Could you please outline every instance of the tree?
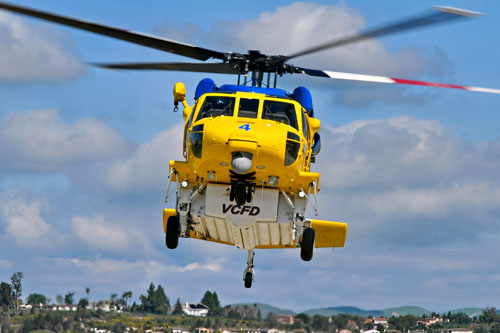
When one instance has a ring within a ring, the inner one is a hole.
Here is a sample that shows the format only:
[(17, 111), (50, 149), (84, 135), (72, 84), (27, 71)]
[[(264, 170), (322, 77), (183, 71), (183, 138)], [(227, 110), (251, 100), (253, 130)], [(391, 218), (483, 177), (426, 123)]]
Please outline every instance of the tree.
[(309, 324), (310, 320), (310, 318), (307, 314), (303, 313), (301, 313), (296, 316), (295, 317), (295, 318), (300, 320), (305, 324)]
[(163, 287), (160, 285), (155, 289), (154, 283), (153, 285), (152, 281), (147, 291), (147, 296), (141, 295), (140, 298), (141, 304), (140, 311), (161, 314), (165, 314), (169, 312), (170, 306), (169, 300), (164, 291)]
[(0, 307), (2, 307), (5, 311), (12, 305), (13, 301), (13, 294), (12, 290), (11, 285), (5, 282), (1, 282), (0, 287)]
[(89, 303), (87, 299), (83, 298), (81, 298), (78, 303), (77, 307), (82, 309), (86, 309)]
[(127, 291), (122, 294), (122, 298), (124, 299), (127, 306), (128, 308), (129, 306), (129, 300), (131, 299), (132, 295), (132, 291)]
[(47, 300), (45, 296), (41, 294), (32, 293), (27, 297), (26, 302), (28, 304), (33, 304), (31, 305), (37, 304), (35, 305), (43, 304), (47, 304)]
[(89, 297), (90, 289), (91, 288), (87, 287), (85, 288), (85, 292), (87, 296), (87, 301), (89, 301)]
[(65, 295), (64, 300), (65, 304), (72, 305), (74, 304), (74, 296), (75, 292), (69, 292)]
[(112, 293), (110, 296), (110, 306), (113, 310), (117, 304), (116, 303), (117, 299), (117, 295), (116, 293)]
[(11, 285), (13, 292), (13, 296), (15, 304), (15, 308), (17, 309), (18, 308), (18, 304), (17, 300), (19, 299), (22, 294), (22, 286), (21, 281), (23, 278), (23, 273), (21, 272), (14, 272), (11, 278)]
[(57, 295), (56, 298), (57, 303), (60, 305), (62, 305), (64, 301), (63, 297), (61, 295)]
[(183, 313), (182, 305), (179, 298), (177, 298), (177, 300), (175, 304), (174, 309), (172, 313), (174, 315), (182, 315)]
[(209, 291), (206, 291), (201, 301), (202, 304), (206, 305), (209, 309), (208, 315), (211, 316), (216, 316), (221, 315), (222, 311), (218, 297), (215, 291), (213, 293)]

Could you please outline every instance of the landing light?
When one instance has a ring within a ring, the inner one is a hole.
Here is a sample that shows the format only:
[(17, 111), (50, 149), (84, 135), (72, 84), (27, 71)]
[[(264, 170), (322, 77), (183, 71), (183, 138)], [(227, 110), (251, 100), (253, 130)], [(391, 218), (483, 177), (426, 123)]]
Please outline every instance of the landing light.
[(188, 187), (189, 184), (188, 183), (186, 180), (184, 180), (181, 182), (181, 186), (184, 188)]
[(306, 193), (302, 190), (298, 193), (298, 196), (302, 199), (306, 197)]
[(276, 186), (278, 185), (279, 177), (277, 176), (269, 176), (268, 179), (268, 184), (272, 186)]

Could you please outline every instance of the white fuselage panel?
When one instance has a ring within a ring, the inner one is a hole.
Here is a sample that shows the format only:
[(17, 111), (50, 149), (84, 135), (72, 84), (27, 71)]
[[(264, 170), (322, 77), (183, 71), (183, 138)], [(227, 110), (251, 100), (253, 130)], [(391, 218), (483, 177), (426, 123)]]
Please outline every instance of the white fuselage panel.
[(247, 227), (258, 221), (269, 222), (276, 222), (278, 217), (278, 201), (279, 193), (277, 189), (262, 189), (256, 188), (253, 198), (251, 203), (246, 204), (240, 207), (236, 203), (229, 200), (230, 185), (208, 184), (207, 186), (205, 200), (205, 214), (210, 217), (227, 219), (233, 226), (240, 227)]

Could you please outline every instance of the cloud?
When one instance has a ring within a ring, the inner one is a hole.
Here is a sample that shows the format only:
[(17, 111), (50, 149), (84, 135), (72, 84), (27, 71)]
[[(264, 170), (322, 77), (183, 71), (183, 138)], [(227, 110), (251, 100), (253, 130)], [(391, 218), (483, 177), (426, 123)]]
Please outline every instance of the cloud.
[(328, 127), (322, 131), (324, 146), (316, 164), (322, 176), (321, 181), (320, 207), (329, 207), (326, 213), (330, 219), (350, 222), (350, 236), (363, 242), (389, 245), (394, 247), (419, 246), (438, 246), (443, 243), (451, 245), (465, 242), (472, 244), (488, 234), (499, 234), (500, 220), (497, 215), (500, 204), (500, 176), (499, 171), (500, 157), (496, 152), (497, 142), (472, 145), (463, 141), (436, 121), (420, 120), (410, 117), (400, 117), (383, 120), (372, 120), (356, 121), (337, 128)]
[[(344, 4), (336, 5), (327, 5), (310, 2), (297, 2), (267, 11), (254, 18), (240, 21), (219, 21), (213, 24), (210, 30), (205, 32), (190, 26), (182, 28), (169, 26), (160, 30), (166, 37), (179, 36), (201, 45), (221, 50), (245, 53), (249, 50), (259, 50), (263, 53), (274, 55), (278, 54), (287, 55), (335, 40), (356, 34), (367, 28), (364, 17), (356, 11)], [(412, 47), (389, 51), (382, 41), (375, 40), (367, 40), (301, 57), (291, 59), (290, 63), (308, 68), (415, 79), (422, 78), (440, 79), (449, 78), (453, 71), (453, 66), (445, 51), (439, 47), (428, 49)], [(285, 84), (306, 85), (336, 93), (332, 100), (337, 104), (359, 107), (376, 102), (395, 104), (424, 104), (432, 92), (417, 93), (396, 87), (370, 83), (357, 83), (299, 75), (287, 76)]]
[(167, 185), (169, 162), (172, 159), (183, 159), (182, 154), (182, 146), (184, 125), (179, 123), (166, 130), (161, 132), (154, 137), (151, 142), (145, 143), (139, 146), (136, 151), (128, 156), (113, 163), (108, 167), (103, 180), (109, 188), (119, 191), (149, 191), (153, 188), (163, 188)]
[(34, 248), (45, 247), (51, 242), (46, 237), (54, 231), (46, 220), (41, 215), (42, 211), (47, 207), (47, 203), (41, 200), (37, 200), (30, 202), (26, 202), (16, 191), (8, 191), (0, 194), (0, 217), (3, 222), (6, 236), (13, 239), (20, 247)]
[(76, 216), (71, 219), (74, 234), (83, 241), (91, 248), (94, 250), (121, 251), (125, 250), (129, 244), (129, 237), (127, 231), (121, 227), (112, 225), (107, 222), (102, 215), (97, 215), (93, 218)]
[(35, 110), (24, 112), (11, 112), (0, 120), (0, 158), (2, 162), (0, 168), (5, 171), (26, 172), (57, 172), (69, 167), (78, 167), (91, 163), (101, 162), (121, 156), (129, 151), (130, 147), (128, 142), (117, 132), (104, 123), (91, 118), (81, 119), (73, 123), (63, 121), (60, 111), (53, 109), (49, 110)]
[(2, 43), (0, 50), (0, 80), (18, 81), (18, 82), (38, 80), (60, 81), (69, 79), (81, 74), (83, 70), (82, 64), (77, 57), (75, 48), (68, 34), (62, 33), (39, 24), (32, 24), (15, 16), (1, 11), (0, 16), (0, 39)]

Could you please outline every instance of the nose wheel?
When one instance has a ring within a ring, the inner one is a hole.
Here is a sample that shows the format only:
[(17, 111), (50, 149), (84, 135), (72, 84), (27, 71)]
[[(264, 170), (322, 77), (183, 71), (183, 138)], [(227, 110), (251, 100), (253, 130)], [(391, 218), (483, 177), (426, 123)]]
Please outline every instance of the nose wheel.
[(253, 249), (248, 251), (247, 267), (244, 272), (243, 276), (244, 284), (245, 288), (251, 288), (252, 284), (253, 283), (255, 274), (254, 269), (254, 262), (253, 264), (254, 258), (254, 251)]

